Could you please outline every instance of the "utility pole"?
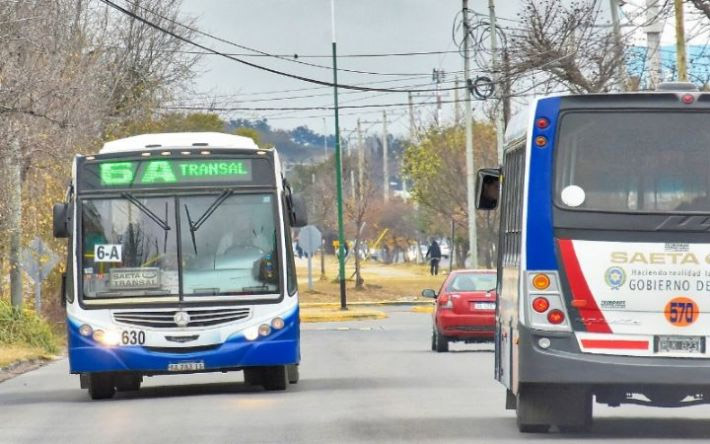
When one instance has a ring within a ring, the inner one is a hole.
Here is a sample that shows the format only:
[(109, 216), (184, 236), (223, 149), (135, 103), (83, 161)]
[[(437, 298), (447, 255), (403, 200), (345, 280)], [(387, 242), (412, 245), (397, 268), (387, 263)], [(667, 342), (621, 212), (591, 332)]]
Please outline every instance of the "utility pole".
[(10, 149), (8, 167), (8, 183), (10, 187), (9, 211), (10, 241), (9, 264), (10, 262), (10, 282), (11, 304), (13, 308), (18, 310), (22, 307), (23, 299), (22, 271), (20, 258), (21, 248), (22, 226), (21, 159), (21, 152), (19, 140), (15, 136), (10, 142)]
[(337, 50), (335, 28), (335, 13), (334, 0), (331, 1), (332, 52), (334, 97), (335, 137), (335, 157), (337, 200), (338, 231), (339, 239), (338, 255), (339, 261), (339, 275), (341, 310), (347, 310), (345, 279), (345, 252), (344, 248), (345, 242), (343, 214), (342, 183), (342, 164), (340, 142), (337, 75)]
[(647, 43), (650, 71), (650, 89), (655, 89), (661, 81), (662, 77), (660, 54), (660, 41), (663, 24), (658, 20), (659, 12), (659, 8), (658, 4), (659, 0), (646, 0), (647, 20), (648, 25), (646, 27)]
[(625, 62), (624, 51), (622, 44), (622, 40), (619, 17), (619, 0), (610, 0), (610, 8), (613, 26), (613, 30), (615, 43), (615, 49), (618, 66), (618, 77), (617, 81), (619, 90), (623, 92), (628, 89), (628, 81), (627, 79)]
[(382, 139), (383, 151), (383, 197), (385, 202), (388, 202), (389, 198), (389, 179), (388, 156), (388, 143), (387, 120), (387, 116), (386, 111), (383, 111), (383, 135)]
[(413, 97), (411, 90), (408, 94), (408, 104), (410, 123), (410, 135), (411, 143), (414, 143), (416, 139), (416, 132), (417, 134), (416, 128), (414, 112)]
[[(499, 74), (499, 68), (497, 60), (497, 54), (498, 50), (497, 43), (497, 30), (496, 25), (495, 0), (489, 0), (489, 31), (490, 35), (492, 75), (495, 91), (500, 91), (498, 80), (502, 78)], [(502, 107), (502, 94), (496, 93), (498, 103), (495, 109), (495, 118), (497, 146), (498, 164), (502, 166), (503, 158), (505, 125), (503, 119), (504, 119)]]
[(364, 175), (364, 149), (362, 137), (361, 126), (361, 122), (359, 118), (357, 121), (358, 153), (358, 197), (360, 203), (363, 199)]
[(454, 123), (457, 127), (460, 122), (461, 118), (461, 113), (459, 99), (459, 81), (457, 76), (454, 81)]
[(436, 99), (437, 107), (436, 118), (436, 122), (437, 126), (441, 126), (442, 114), (442, 98), (440, 90), (440, 84), (445, 76), (445, 72), (442, 70), (437, 70), (435, 67), (433, 70), (432, 79), (435, 83), (436, 93)]
[[(468, 221), (469, 254), (470, 262), (470, 267), (475, 269), (478, 265), (477, 246), (476, 219), (474, 197), (474, 173), (473, 128), (471, 102), (471, 91), (466, 87), (464, 105), (465, 103), (465, 117), (466, 165)], [(462, 0), (463, 4), (462, 10), (463, 14), (463, 26), (464, 38), (463, 42), (464, 50), (464, 75), (467, 85), (470, 77), (469, 40), (469, 17), (468, 0)]]
[(682, 0), (674, 0), (675, 14), (676, 53), (678, 76), (678, 81), (684, 82), (688, 82), (687, 69), (687, 61), (684, 26), (684, 17), (683, 4)]

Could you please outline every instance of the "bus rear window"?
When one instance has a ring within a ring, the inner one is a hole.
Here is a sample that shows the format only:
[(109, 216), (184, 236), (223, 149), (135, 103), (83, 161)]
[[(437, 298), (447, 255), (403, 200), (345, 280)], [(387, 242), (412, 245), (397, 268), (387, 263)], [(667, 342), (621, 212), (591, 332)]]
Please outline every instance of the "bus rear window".
[(710, 113), (667, 111), (642, 112), (636, 111), (608, 111), (604, 112), (568, 112), (562, 116), (556, 148), (556, 201), (561, 207), (618, 212), (710, 212), (710, 130), (706, 129)]

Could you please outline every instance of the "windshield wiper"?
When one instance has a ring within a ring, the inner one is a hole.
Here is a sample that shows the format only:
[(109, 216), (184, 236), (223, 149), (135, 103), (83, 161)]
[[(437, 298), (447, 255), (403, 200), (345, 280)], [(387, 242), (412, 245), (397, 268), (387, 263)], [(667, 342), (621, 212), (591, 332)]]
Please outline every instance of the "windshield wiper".
[(233, 194), (233, 190), (225, 190), (205, 211), (194, 223), (191, 218), (187, 204), (184, 204), (186, 214), (190, 228), (191, 239), (192, 241), (195, 254), (197, 254), (197, 249), (195, 237), (195, 233), (225, 200)]
[[(168, 224), (166, 219), (164, 220), (157, 215), (150, 209), (147, 207), (134, 196), (129, 193), (122, 193), (121, 196), (128, 201), (138, 208), (165, 231), (171, 230), (171, 228)], [(167, 220), (167, 203), (166, 201), (166, 218)]]

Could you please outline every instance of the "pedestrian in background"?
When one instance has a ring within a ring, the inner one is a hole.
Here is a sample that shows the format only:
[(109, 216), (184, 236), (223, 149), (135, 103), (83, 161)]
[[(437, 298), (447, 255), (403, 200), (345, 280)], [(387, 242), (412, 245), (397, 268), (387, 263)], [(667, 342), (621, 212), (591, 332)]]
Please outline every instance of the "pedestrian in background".
[(438, 244), (435, 240), (432, 240), (431, 244), (428, 249), (426, 253), (426, 258), (430, 258), (430, 271), (431, 275), (438, 275), (439, 266), (439, 262), (441, 258), (441, 250)]

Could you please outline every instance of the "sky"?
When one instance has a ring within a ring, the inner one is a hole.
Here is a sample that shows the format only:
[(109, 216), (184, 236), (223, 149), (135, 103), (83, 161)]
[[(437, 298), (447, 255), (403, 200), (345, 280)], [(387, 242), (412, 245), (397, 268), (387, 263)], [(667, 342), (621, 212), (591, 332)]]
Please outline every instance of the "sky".
[[(299, 60), (331, 67), (331, 23), (330, 0), (184, 0), (183, 11), (197, 20), (196, 24), (200, 29), (237, 43), (271, 53), (326, 56), (322, 58), (303, 58)], [(435, 51), (456, 51), (457, 47), (452, 41), (452, 24), (461, 7), (461, 0), (335, 0), (335, 16), (338, 55)], [(332, 88), (322, 87), (268, 73), (214, 56), (205, 56), (199, 67), (201, 73), (196, 81), (195, 91), (212, 95), (218, 105), (248, 107), (301, 107), (333, 105)], [(338, 67), (393, 75), (374, 75), (339, 72), (338, 82), (342, 84), (367, 84), (384, 87), (402, 87), (416, 85), (416, 89), (433, 89), (432, 71), (435, 67), (450, 73), (463, 70), (463, 58), (457, 53), (434, 55), (367, 58), (338, 57)], [(313, 110), (308, 111), (230, 112), (229, 117), (267, 117), (273, 126), (291, 128), (304, 124), (319, 132), (324, 132), (323, 115), (329, 132), (333, 132), (333, 110)], [(332, 70), (305, 66), (268, 57), (244, 57), (250, 61), (299, 75), (332, 82)], [(355, 93), (340, 89), (339, 101), (342, 106), (373, 104), (407, 103), (407, 93)], [(342, 109), (341, 114), (341, 127), (346, 133), (355, 129), (357, 117), (366, 122), (362, 127), (377, 131), (381, 126), (382, 109)], [(387, 109), (390, 132), (405, 134), (410, 130), (406, 105)], [(498, 14), (514, 18), (513, 2), (498, 0)], [(200, 42), (225, 51), (245, 53), (241, 49), (202, 38)], [(415, 95), (414, 102), (431, 102), (435, 100), (433, 91)], [(487, 1), (471, 0), (474, 10), (487, 13)], [(436, 105), (428, 105), (420, 117), (427, 120), (434, 116)], [(453, 104), (444, 104), (444, 119), (453, 117)], [(201, 96), (187, 101), (203, 105), (210, 102), (209, 97)], [(445, 75), (442, 87), (453, 86), (454, 75)], [(282, 100), (264, 100), (315, 94), (316, 97)], [(442, 93), (444, 100), (453, 100), (453, 92)], [(270, 91), (290, 91), (281, 93), (264, 94)]]
[[(338, 55), (338, 68), (373, 72), (378, 74), (363, 74), (339, 71), (338, 82), (344, 84), (421, 89), (436, 88), (431, 76), (434, 68), (445, 71), (441, 88), (452, 87), (456, 75), (462, 80), (463, 58), (455, 51), (459, 48), (452, 40), (452, 26), (461, 6), (461, 0), (335, 0), (335, 20)], [(330, 0), (183, 0), (182, 15), (195, 19), (196, 28), (226, 40), (271, 54), (282, 54), (292, 60), (295, 54), (301, 55), (298, 60), (324, 66), (313, 67), (271, 57), (239, 56), (245, 60), (301, 76), (332, 82)], [(255, 108), (311, 107), (332, 107), (333, 101), (332, 88), (315, 85), (252, 68), (214, 55), (202, 57), (192, 91), (185, 91), (179, 105)], [(286, 129), (306, 125), (318, 133), (334, 133), (333, 110), (269, 110), (220, 112), (226, 118), (267, 118), (272, 126)], [(382, 108), (344, 109), (340, 113), (340, 125), (344, 137), (352, 136), (358, 117), (363, 121), (363, 130), (381, 132)], [(407, 93), (357, 92), (340, 89), (339, 102), (343, 107), (379, 104), (407, 104)], [(408, 135), (409, 117), (406, 105), (386, 107), (390, 133)], [(496, 11), (502, 26), (513, 26), (521, 2), (517, 0), (496, 0)], [(645, 1), (626, 2), (621, 20), (631, 21), (637, 26), (643, 23), (646, 14), (639, 14)], [(447, 50), (452, 53), (393, 57), (346, 57), (353, 54), (418, 52)], [(201, 36), (196, 41), (223, 52), (254, 54), (248, 51)], [(417, 106), (416, 120), (430, 122), (436, 114), (436, 104)], [(674, 43), (673, 20), (668, 20), (661, 37), (664, 45)], [(488, 15), (488, 0), (470, 0), (470, 6), (475, 13)], [(414, 103), (435, 103), (435, 92), (415, 93)], [(645, 45), (644, 28), (638, 27), (631, 40), (634, 45)], [(453, 119), (454, 104), (443, 103), (442, 120)], [(443, 101), (455, 99), (452, 90), (440, 93)], [(602, 14), (608, 16), (608, 1), (601, 0)]]

